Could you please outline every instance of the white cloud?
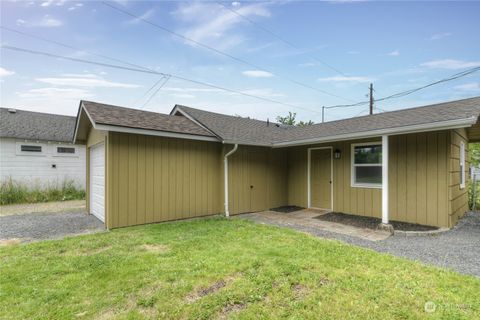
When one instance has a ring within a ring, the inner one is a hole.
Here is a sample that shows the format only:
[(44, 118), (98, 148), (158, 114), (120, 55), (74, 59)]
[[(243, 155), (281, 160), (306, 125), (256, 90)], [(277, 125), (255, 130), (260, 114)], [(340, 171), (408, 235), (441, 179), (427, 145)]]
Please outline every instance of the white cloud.
[(423, 67), (439, 69), (447, 69), (454, 70), (467, 68), (471, 68), (480, 66), (480, 61), (466, 61), (451, 59), (445, 59), (441, 60), (434, 60), (423, 63), (420, 65)]
[(13, 75), (14, 74), (16, 73), (13, 71), (8, 70), (2, 67), (0, 67), (0, 77), (4, 77)]
[(16, 25), (21, 26), (25, 25), (26, 23), (27, 25), (27, 21), (22, 19), (17, 19), (16, 21)]
[(400, 54), (399, 50), (395, 50), (386, 54), (389, 56), (399, 56)]
[(265, 78), (271, 77), (275, 76), (271, 73), (266, 71), (258, 70), (246, 70), (248, 71), (243, 71), (242, 74), (248, 77), (259, 78)]
[(123, 88), (138, 88), (139, 85), (108, 81), (102, 78), (92, 74), (78, 75), (72, 74), (74, 75), (68, 75), (64, 77), (52, 78), (38, 78), (34, 80), (52, 85), (63, 86), (89, 87)]
[(359, 51), (351, 50), (352, 51), (348, 51), (347, 54), (354, 55), (360, 54), (360, 52)]
[(224, 92), (223, 90), (212, 88), (202, 88), (182, 87), (164, 87), (163, 89), (162, 87), (162, 91), (166, 91), (183, 93), (192, 92)]
[(274, 90), (270, 88), (265, 88), (261, 89), (252, 89), (242, 90), (243, 93), (252, 95), (259, 96), (266, 98), (285, 98), (286, 96), (285, 94), (281, 93), (274, 92)]
[(302, 67), (312, 67), (320, 65), (318, 63), (310, 62), (305, 62), (307, 63), (302, 63), (297, 66)]
[(48, 88), (31, 89), (26, 92), (17, 93), (18, 97), (24, 99), (48, 99), (57, 100), (55, 99), (64, 100), (78, 100), (87, 98), (91, 98), (93, 95), (88, 91), (83, 89), (67, 88), (60, 88), (46, 87)]
[(141, 22), (141, 21), (149, 18), (154, 14), (155, 10), (153, 8), (148, 10), (137, 18), (133, 18), (133, 19), (127, 21), (127, 23), (131, 24), (135, 24)]
[(325, 82), (347, 82), (362, 83), (366, 83), (371, 82), (374, 80), (371, 78), (366, 77), (350, 76), (332, 76), (334, 77), (319, 78), (318, 81)]
[(446, 33), (441, 33), (432, 35), (429, 39), (430, 40), (435, 41), (433, 40), (438, 40), (448, 37), (452, 35), (452, 33), (448, 32)]
[(460, 85), (454, 87), (454, 89), (461, 91), (480, 91), (480, 83), (476, 82), (471, 82), (473, 83), (468, 83)]
[(63, 6), (65, 4), (66, 0), (59, 0), (57, 1), (53, 0), (49, 0), (40, 4), (41, 7), (49, 7), (53, 5), (59, 6)]
[(41, 21), (36, 24), (36, 26), (43, 27), (58, 27), (63, 25), (63, 22), (48, 15), (45, 15)]
[(230, 4), (234, 7), (238, 7), (241, 6), (241, 3), (237, 1), (235, 1)]
[[(226, 9), (218, 3), (210, 3), (194, 2), (192, 3), (181, 3), (178, 7), (172, 14), (187, 26), (180, 28), (178, 32), (195, 41), (209, 44), (221, 49), (229, 48), (237, 45), (244, 41), (244, 37), (236, 26), (247, 23), (240, 16)], [(247, 17), (259, 16), (264, 17), (270, 17), (270, 12), (264, 3), (255, 3), (239, 7), (235, 10), (240, 14)], [(188, 40), (188, 44), (193, 45)]]

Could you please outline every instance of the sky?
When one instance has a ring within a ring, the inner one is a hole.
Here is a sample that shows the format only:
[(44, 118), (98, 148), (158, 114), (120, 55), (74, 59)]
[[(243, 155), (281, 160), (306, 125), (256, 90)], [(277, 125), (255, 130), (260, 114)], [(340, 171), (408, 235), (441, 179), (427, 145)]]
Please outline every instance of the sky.
[[(114, 1), (108, 2), (47, 0), (43, 1), (1, 1), (0, 106), (57, 114), (76, 115), (81, 99), (158, 112), (167, 113), (177, 104), (223, 113), (272, 120), (291, 111), (296, 113), (299, 120), (322, 121), (321, 107), (366, 101), (370, 82), (374, 87), (374, 97), (379, 98), (427, 84), (480, 65), (480, 18), (480, 1), (456, 2), (326, 1), (213, 2)], [(375, 103), (375, 112), (383, 112), (480, 95), (480, 71), (468, 76), (435, 86), (404, 97)], [(164, 73), (170, 77), (66, 60), (10, 50), (6, 46), (46, 52), (66, 57), (122, 66)], [(368, 105), (347, 108), (326, 109), (325, 121), (368, 114)], [(27, 36), (31, 35), (66, 45), (66, 47)], [(121, 9), (123, 13), (109, 6)]]

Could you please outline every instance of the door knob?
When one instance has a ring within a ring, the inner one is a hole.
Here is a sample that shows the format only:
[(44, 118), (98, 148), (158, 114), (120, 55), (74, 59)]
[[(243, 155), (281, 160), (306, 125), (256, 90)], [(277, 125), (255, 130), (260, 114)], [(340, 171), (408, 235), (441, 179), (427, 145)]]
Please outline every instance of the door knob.
[(250, 185), (250, 187), (252, 190), (254, 186), (252, 185)]

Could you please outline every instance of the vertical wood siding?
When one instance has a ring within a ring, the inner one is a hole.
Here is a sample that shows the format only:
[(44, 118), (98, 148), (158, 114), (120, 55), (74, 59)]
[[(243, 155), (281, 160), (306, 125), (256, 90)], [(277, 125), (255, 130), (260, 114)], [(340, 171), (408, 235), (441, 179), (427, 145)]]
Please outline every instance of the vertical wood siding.
[(110, 132), (108, 140), (108, 201), (108, 227), (113, 228), (216, 214), (223, 211), (221, 192), (222, 186), (220, 177), (222, 177), (220, 157), (221, 146), (217, 143), (117, 133)]
[[(466, 207), (467, 200), (464, 192), (459, 192), (458, 184), (450, 187), (450, 199), (449, 196), (448, 180), (459, 176), (453, 169), (458, 167), (458, 156), (450, 161), (449, 157), (450, 141), (450, 131), (436, 132), (391, 136), (389, 148), (389, 203), (390, 219), (422, 224), (447, 227), (452, 225), (449, 219), (449, 202), (451, 198), (452, 209), (462, 212)], [(333, 182), (334, 200), (333, 207), (335, 211), (364, 216), (381, 218), (381, 188), (363, 188), (351, 187), (351, 144), (361, 142), (378, 142), (378, 139), (369, 139), (290, 148), (288, 152), (288, 204), (307, 207), (307, 151), (308, 147), (332, 146), (333, 150), (337, 149), (341, 150), (341, 159), (333, 159), (334, 172)], [(452, 145), (452, 149), (456, 150), (456, 146)], [(462, 136), (455, 132), (456, 137)]]
[(448, 176), (448, 155), (449, 131), (442, 131), (394, 136), (390, 136), (389, 173), (389, 212), (391, 220), (402, 221), (427, 225), (448, 227), (448, 186), (447, 182)]
[(351, 187), (351, 143), (366, 142), (378, 142), (378, 139), (338, 142), (334, 143), (290, 148), (288, 154), (288, 201), (289, 205), (295, 205), (303, 207), (307, 207), (308, 196), (307, 183), (308, 166), (307, 151), (309, 147), (323, 147), (332, 146), (334, 151), (338, 148), (341, 152), (341, 159), (333, 159), (333, 210), (335, 211), (364, 216), (381, 217), (381, 189), (377, 188), (363, 188)]
[[(449, 226), (451, 227), (455, 225), (460, 217), (468, 210), (468, 182), (469, 176), (468, 172), (469, 164), (467, 131), (463, 129), (450, 130), (450, 136), (451, 142), (449, 146), (449, 184), (448, 197), (450, 205), (449, 206)], [(460, 142), (463, 141), (465, 145), (465, 175), (466, 179), (465, 188), (461, 189), (460, 186)]]
[(266, 210), (272, 208), (287, 205), (287, 157), (286, 150), (256, 147), (243, 146), (239, 146), (238, 150), (229, 158), (229, 209), (231, 214)]

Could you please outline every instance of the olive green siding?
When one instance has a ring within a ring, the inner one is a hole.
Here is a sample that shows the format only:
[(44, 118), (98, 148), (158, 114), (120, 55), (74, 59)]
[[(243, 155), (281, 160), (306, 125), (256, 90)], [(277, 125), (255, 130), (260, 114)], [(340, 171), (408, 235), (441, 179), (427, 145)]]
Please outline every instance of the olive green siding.
[[(237, 151), (229, 157), (229, 210), (231, 214), (260, 211), (280, 206), (287, 205), (287, 157), (286, 150), (257, 147), (239, 146)], [(227, 152), (231, 149), (227, 148)]]
[(288, 204), (304, 207), (308, 207), (308, 189), (307, 185), (308, 165), (308, 148), (319, 147), (332, 147), (334, 151), (338, 149), (341, 153), (341, 159), (333, 159), (333, 209), (334, 211), (366, 216), (377, 217), (381, 217), (381, 189), (377, 188), (365, 188), (351, 187), (351, 143), (366, 142), (380, 142), (377, 138), (368, 140), (344, 141), (326, 144), (303, 146), (288, 149)]
[[(450, 226), (455, 225), (460, 217), (468, 210), (468, 182), (469, 176), (468, 171), (469, 165), (467, 132), (464, 128), (450, 131), (450, 140), (451, 138), (449, 157), (449, 188), (448, 192), (449, 206), (449, 222)], [(460, 142), (463, 141), (465, 145), (465, 175), (466, 179), (465, 188), (460, 188)]]
[(222, 183), (221, 160), (220, 156), (221, 146), (217, 143), (169, 138), (117, 133), (110, 132), (107, 151), (108, 155), (107, 178), (108, 227), (112, 228), (217, 214), (223, 211), (221, 195)]
[[(459, 188), (459, 164), (459, 139), (465, 139), (465, 130), (444, 131), (393, 136), (389, 137), (389, 213), (390, 219), (400, 221), (445, 227), (451, 227), (456, 223), (456, 219), (467, 210), (467, 190)], [(308, 196), (307, 181), (308, 168), (307, 149), (313, 147), (330, 146), (341, 151), (341, 159), (333, 159), (333, 211), (381, 218), (381, 188), (360, 188), (351, 186), (351, 144), (362, 142), (379, 142), (378, 138), (333, 143), (320, 145), (290, 148), (288, 154), (288, 204), (307, 207)]]
[(394, 136), (390, 136), (389, 153), (389, 215), (391, 220), (402, 221), (427, 225), (448, 227), (448, 155), (449, 131), (442, 131)]
[[(224, 213), (224, 181), (223, 156), (234, 147), (220, 143), (109, 132), (108, 135), (92, 129), (87, 140), (87, 148), (101, 141), (106, 141), (106, 195), (105, 212), (107, 228), (112, 228)], [(351, 187), (351, 143), (368, 142), (381, 142), (378, 138), (277, 149), (264, 147), (242, 146), (229, 158), (229, 210), (231, 214), (259, 211), (286, 205), (308, 206), (308, 167), (308, 148), (327, 147), (341, 151), (341, 159), (333, 159), (333, 211), (381, 218), (381, 188)], [(391, 136), (389, 140), (389, 214), (391, 220), (401, 221), (446, 227), (452, 227), (468, 208), (467, 188), (461, 189), (459, 185), (459, 161), (460, 141), (464, 141), (468, 150), (466, 129)], [(87, 152), (87, 207), (89, 202), (89, 152)], [(468, 155), (465, 167), (468, 171)]]

